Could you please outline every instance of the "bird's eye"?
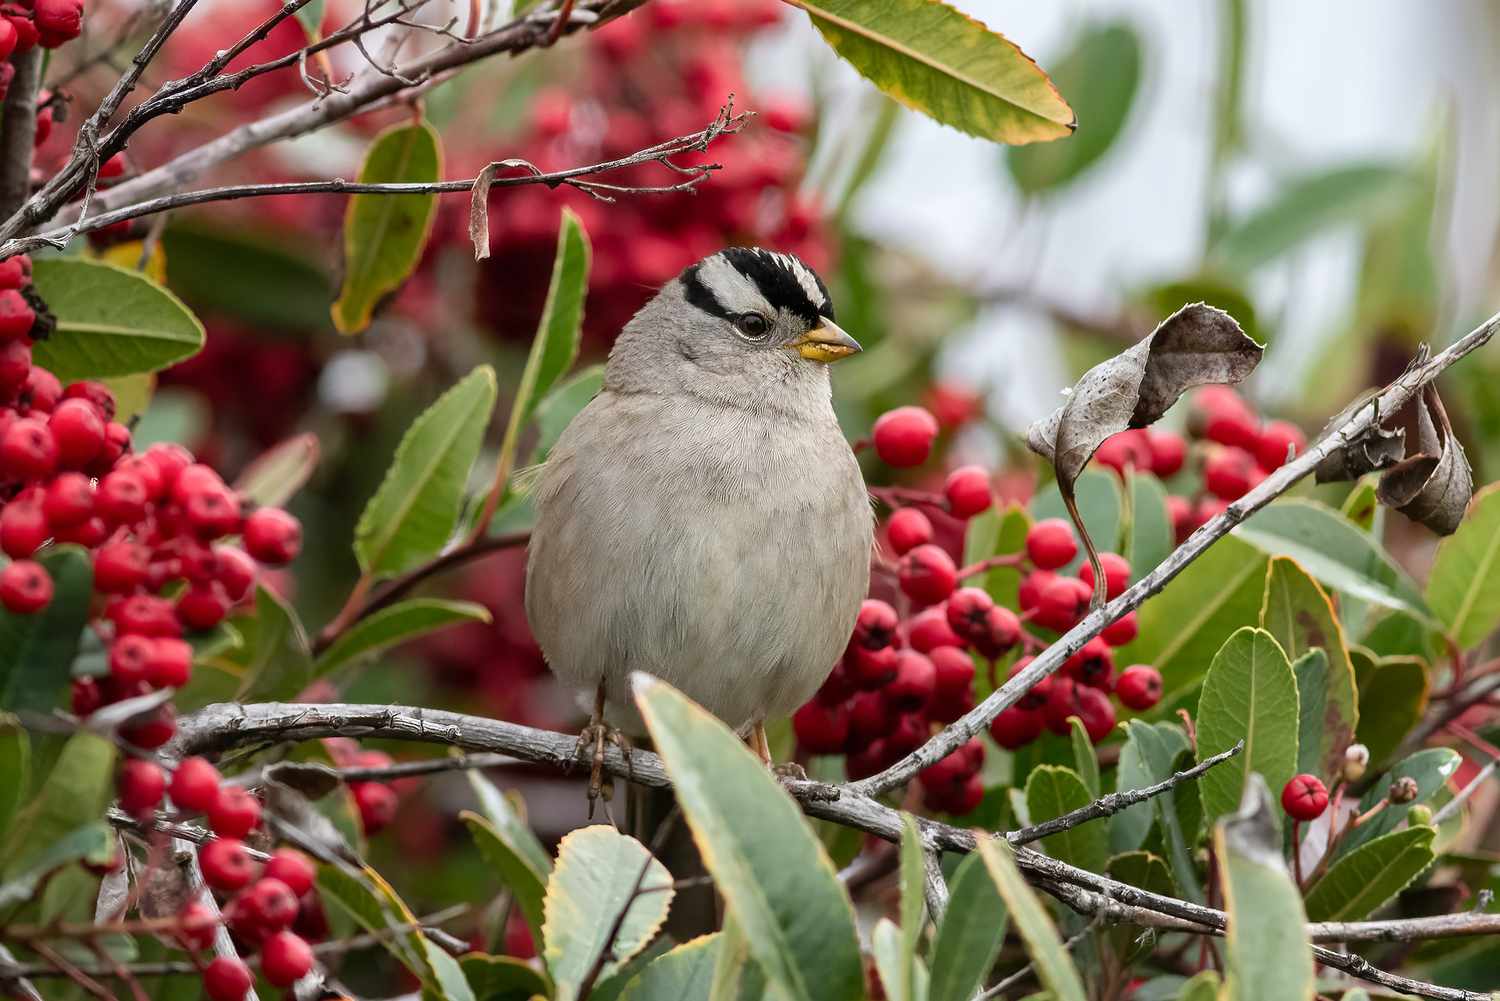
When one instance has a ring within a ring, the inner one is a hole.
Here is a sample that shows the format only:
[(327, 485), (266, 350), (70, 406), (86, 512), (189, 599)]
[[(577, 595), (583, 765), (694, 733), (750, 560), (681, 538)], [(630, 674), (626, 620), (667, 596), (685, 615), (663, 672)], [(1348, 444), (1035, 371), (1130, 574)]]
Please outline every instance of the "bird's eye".
[(738, 316), (735, 321), (736, 328), (743, 336), (753, 339), (759, 339), (765, 337), (770, 331), (770, 321), (760, 313), (748, 312)]

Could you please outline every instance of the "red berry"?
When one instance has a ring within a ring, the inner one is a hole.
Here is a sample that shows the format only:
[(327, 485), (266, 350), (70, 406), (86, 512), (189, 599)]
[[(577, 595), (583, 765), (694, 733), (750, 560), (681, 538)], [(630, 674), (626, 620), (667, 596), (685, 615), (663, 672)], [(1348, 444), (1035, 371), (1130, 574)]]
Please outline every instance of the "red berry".
[(26, 337), (30, 334), (36, 318), (34, 311), (22, 293), (14, 289), (6, 289), (0, 292), (0, 339), (15, 341)]
[(910, 467), (922, 464), (928, 457), (939, 429), (938, 422), (927, 410), (916, 406), (905, 406), (883, 413), (873, 425), (872, 438), (876, 452), (885, 463), (896, 467)]
[(963, 646), (965, 641), (950, 626), (945, 604), (939, 604), (920, 611), (910, 619), (908, 625), (908, 642), (912, 649), (925, 654), (936, 648), (943, 646)]
[(237, 891), (248, 885), (255, 877), (258, 867), (242, 841), (234, 838), (217, 838), (202, 845), (199, 855), (200, 864), (205, 882), (212, 888), (228, 893)]
[(934, 679), (935, 697), (939, 699), (958, 699), (970, 692), (975, 673), (973, 661), (969, 654), (960, 648), (952, 646), (939, 646), (926, 654), (934, 667)]
[(290, 927), (299, 910), (297, 896), (288, 885), (276, 878), (263, 874), (238, 900), (248, 918), (262, 930), (277, 931)]
[(970, 813), (979, 807), (984, 795), (984, 789), (983, 784), (979, 776), (975, 774), (970, 776), (965, 782), (958, 786), (946, 805), (946, 812), (955, 815), (962, 815)]
[(898, 581), (902, 591), (915, 602), (924, 605), (934, 604), (947, 598), (953, 591), (957, 582), (957, 569), (947, 552), (931, 543), (913, 549), (903, 556), (898, 566)]
[[(29, 283), (30, 267), (30, 258), (26, 255), (17, 255), (0, 261), (0, 288), (11, 289), (18, 289)], [(8, 58), (13, 48), (15, 40), (14, 29), (7, 20), (0, 18), (0, 54), (0, 58)]]
[(893, 707), (902, 712), (918, 712), (930, 702), (936, 688), (936, 670), (931, 660), (924, 654), (911, 650), (903, 650), (897, 653), (897, 674), (884, 688), (884, 695)]
[(967, 642), (976, 644), (987, 637), (988, 631), (987, 617), (995, 605), (989, 593), (977, 587), (964, 587), (955, 592), (945, 605), (948, 623), (954, 632)]
[(74, 715), (83, 718), (89, 716), (103, 704), (103, 698), (97, 682), (91, 677), (76, 678), (72, 683), (70, 691), (70, 707)]
[(51, 413), (61, 398), (62, 390), (61, 384), (53, 374), (45, 369), (33, 366), (27, 376), (21, 391), (22, 398), (29, 401), (31, 413)]
[(160, 491), (170, 495), (179, 476), (183, 471), (194, 464), (192, 454), (181, 446), (174, 443), (159, 443), (149, 447), (143, 455), (145, 460), (155, 466), (160, 478)]
[(1315, 776), (1308, 774), (1299, 774), (1288, 781), (1281, 792), (1281, 803), (1286, 813), (1294, 819), (1300, 821), (1311, 821), (1321, 816), (1327, 807), (1329, 799), (1328, 792), (1322, 781)]
[(1210, 440), (1226, 446), (1245, 448), (1253, 448), (1258, 440), (1258, 431), (1254, 417), (1250, 413), (1227, 410), (1208, 416), (1203, 426), (1204, 436)]
[(853, 645), (847, 651), (843, 663), (849, 680), (855, 687), (866, 691), (881, 688), (896, 676), (897, 664), (895, 648), (888, 646), (872, 650), (858, 645)]
[(109, 422), (105, 428), (105, 442), (103, 447), (90, 465), (87, 471), (96, 476), (103, 476), (108, 474), (129, 449), (131, 444), (131, 431), (123, 425), (115, 422)]
[(894, 552), (899, 556), (918, 546), (931, 542), (933, 535), (933, 527), (928, 517), (917, 508), (907, 507), (895, 511), (888, 520), (886, 527), (887, 537)]
[[(39, 37), (38, 30), (28, 12), (14, 7), (18, 13), (7, 13), (6, 18), (16, 33), (15, 52), (27, 52), (36, 45)], [(43, 112), (39, 112), (37, 121), (38, 135), (43, 137), (43, 120), (46, 120), (46, 131), (49, 132), (53, 121), (50, 106)], [(38, 145), (45, 141), (44, 137), (34, 141)]]
[(203, 757), (188, 757), (175, 768), (170, 785), (170, 795), (176, 807), (185, 811), (198, 813), (205, 812), (217, 801), (221, 778), (217, 769)]
[(1254, 455), (1259, 466), (1266, 470), (1275, 470), (1286, 462), (1289, 454), (1299, 454), (1306, 449), (1306, 437), (1297, 426), (1285, 421), (1271, 421), (1262, 429), (1254, 446)]
[(52, 599), (54, 592), (53, 580), (43, 566), (30, 560), (16, 560), (0, 571), (0, 602), (11, 612), (18, 614), (32, 614), (46, 607)]
[(1187, 452), (1187, 442), (1181, 435), (1167, 431), (1146, 430), (1146, 439), (1150, 455), (1150, 469), (1157, 477), (1165, 479), (1179, 472), (1185, 463)]
[(793, 726), (799, 745), (811, 754), (830, 754), (841, 753), (847, 744), (849, 733), (849, 717), (847, 709), (842, 706), (827, 706), (815, 700), (801, 707), (792, 717)]
[(883, 739), (874, 739), (862, 748), (853, 751), (846, 757), (845, 768), (848, 778), (856, 781), (876, 774), (894, 761), (890, 750)]
[(54, 48), (79, 36), (82, 30), (83, 10), (83, 0), (34, 0), (34, 20), (40, 35), (41, 44), (48, 48)]
[(215, 582), (207, 584), (194, 585), (181, 595), (176, 606), (177, 615), (188, 628), (196, 630), (211, 629), (225, 618), (230, 608), (230, 602), (222, 587)]
[(161, 767), (152, 762), (136, 758), (129, 758), (121, 766), (117, 784), (121, 809), (134, 817), (155, 809), (162, 799), (166, 786), (166, 777)]
[(124, 175), (128, 168), (127, 159), (124, 153), (117, 153), (99, 165), (98, 176), (101, 180), (109, 180), (116, 179)]
[(1132, 611), (1128, 613), (1109, 625), (1102, 631), (1101, 636), (1106, 643), (1112, 647), (1121, 647), (1131, 642), (1136, 638), (1138, 631), (1138, 622), (1136, 612)]
[(51, 533), (42, 505), (39, 500), (19, 498), (0, 508), (0, 548), (13, 559), (23, 559), (29, 557), (44, 543)]
[(964, 782), (972, 773), (968, 754), (961, 748), (920, 771), (918, 776), (923, 786), (930, 790), (941, 790), (946, 791), (946, 787)]
[(1091, 595), (1091, 589), (1077, 578), (1059, 577), (1044, 588), (1038, 599), (1033, 621), (1046, 628), (1062, 633), (1076, 625), (1087, 611)]
[(107, 593), (119, 594), (132, 592), (145, 582), (148, 570), (150, 553), (144, 546), (127, 539), (102, 545), (94, 554), (94, 586), (96, 590)]
[(175, 715), (169, 705), (164, 705), (149, 713), (141, 715), (120, 728), (119, 735), (125, 741), (143, 749), (154, 749), (165, 745), (176, 733)]
[(1152, 453), (1143, 431), (1132, 429), (1113, 435), (1106, 439), (1094, 453), (1093, 460), (1123, 476), (1127, 469), (1149, 469), (1152, 464)]
[(294, 560), (300, 550), (302, 536), (300, 523), (295, 517), (278, 508), (262, 507), (253, 512), (244, 520), (243, 533), (245, 549), (255, 560), (272, 565), (284, 565)]
[(367, 835), (372, 835), (387, 827), (394, 818), (398, 805), (397, 794), (387, 786), (377, 782), (355, 782), (350, 785), (360, 816), (363, 829)]
[(153, 640), (153, 652), (147, 667), (147, 682), (155, 688), (181, 688), (191, 679), (193, 652), (191, 646), (183, 640), (164, 637)]
[(132, 685), (146, 681), (150, 664), (155, 652), (155, 640), (139, 635), (124, 635), (117, 638), (110, 648), (109, 655), (110, 675), (122, 685)]
[[(1020, 697), (1015, 704), (1026, 709), (1041, 709), (1047, 702), (1053, 682), (1053, 675), (1044, 675), (1024, 693)], [(1034, 656), (1026, 656), (1018, 659), (1010, 668), (1007, 675), (1007, 680), (1017, 676), (1035, 660)]]
[(1117, 719), (1114, 707), (1105, 693), (1096, 687), (1080, 686), (1075, 688), (1077, 707), (1075, 714), (1079, 716), (1092, 743), (1097, 744), (1104, 740), (1113, 730)]
[(241, 527), (240, 504), (234, 493), (226, 488), (191, 491), (183, 507), (188, 523), (201, 539), (214, 539), (239, 531)]
[(192, 900), (185, 904), (178, 913), (178, 929), (175, 937), (187, 948), (197, 950), (205, 950), (212, 946), (218, 921), (213, 911), (205, 904), (197, 900)]
[(281, 931), (269, 937), (261, 948), (261, 970), (266, 979), (274, 986), (287, 987), (303, 977), (312, 969), (313, 955), (310, 947), (302, 938), (289, 931)]
[(1040, 570), (1055, 570), (1066, 565), (1076, 557), (1079, 548), (1068, 521), (1058, 518), (1040, 520), (1028, 530), (1025, 543), (1028, 556)]
[(969, 465), (958, 468), (949, 474), (944, 483), (944, 494), (950, 514), (961, 519), (968, 519), (990, 508), (993, 502), (989, 475), (986, 470), (976, 465)]
[[(1129, 585), (1131, 570), (1130, 563), (1116, 553), (1105, 552), (1098, 555), (1105, 574), (1106, 594), (1107, 598), (1112, 599), (1122, 593)], [(1078, 570), (1078, 577), (1092, 590), (1095, 583), (1093, 568), (1091, 562), (1085, 561)]]
[(894, 609), (887, 603), (878, 599), (865, 599), (858, 614), (851, 642), (869, 649), (876, 649), (890, 645), (894, 638), (899, 625), (899, 618)]
[(114, 622), (119, 633), (158, 637), (162, 636), (181, 637), (181, 627), (170, 602), (154, 595), (137, 594), (111, 603), (106, 607), (106, 615)]
[(842, 661), (837, 662), (818, 690), (815, 696), (816, 700), (826, 706), (832, 707), (841, 705), (847, 701), (857, 690)]
[(1076, 691), (1079, 687), (1074, 680), (1069, 677), (1058, 674), (1051, 677), (1044, 703), (1040, 711), (1047, 727), (1057, 734), (1068, 735), (1070, 728), (1067, 720), (1069, 716), (1078, 714)]
[(1010, 650), (1021, 640), (1022, 630), (1021, 622), (1017, 615), (1008, 608), (998, 605), (991, 608), (986, 617), (986, 631), (975, 643), (976, 648), (984, 655), (992, 659)]
[(1155, 668), (1145, 665), (1133, 665), (1122, 672), (1115, 685), (1115, 692), (1121, 703), (1132, 710), (1143, 711), (1154, 707), (1161, 699), (1163, 692), (1163, 682), (1160, 674)]
[(1197, 528), (1200, 523), (1196, 520), (1193, 505), (1187, 498), (1170, 494), (1167, 498), (1167, 511), (1172, 523), (1175, 542), (1180, 545)]
[(257, 574), (257, 567), (251, 557), (238, 547), (218, 543), (213, 549), (215, 576), (231, 602), (237, 602), (246, 596), (255, 582)]
[(1203, 472), (1204, 485), (1209, 492), (1225, 501), (1237, 500), (1250, 490), (1258, 478), (1253, 458), (1246, 452), (1238, 448), (1228, 447), (1214, 451), (1205, 462)]
[(26, 341), (22, 340), (0, 342), (0, 395), (7, 397), (14, 395), (26, 385), (33, 370), (31, 347)]
[(23, 480), (41, 479), (51, 474), (58, 462), (58, 446), (46, 423), (36, 418), (22, 418), (13, 422), (0, 440), (0, 469), (6, 476)]
[(851, 701), (849, 707), (849, 719), (850, 739), (853, 744), (866, 745), (884, 736), (889, 730), (892, 723), (892, 711), (880, 693), (871, 691), (858, 693)]
[(94, 488), (91, 479), (78, 472), (65, 472), (55, 476), (47, 486), (43, 501), (43, 509), (48, 522), (55, 528), (66, 528), (86, 521), (93, 515), (94, 501)]
[(1079, 683), (1107, 691), (1111, 688), (1113, 681), (1114, 669), (1113, 657), (1110, 647), (1098, 636), (1087, 642), (1063, 664), (1063, 671)]
[(1018, 591), (1018, 602), (1024, 611), (1033, 612), (1039, 603), (1041, 591), (1059, 576), (1054, 572), (1049, 570), (1036, 570), (1025, 576), (1020, 583)]
[(113, 421), (116, 414), (116, 400), (113, 392), (104, 383), (93, 380), (85, 380), (68, 384), (63, 393), (65, 399), (81, 399), (92, 403), (107, 422)]
[(209, 963), (203, 973), (204, 992), (211, 1001), (242, 1001), (249, 994), (254, 979), (248, 967), (239, 959), (229, 956), (219, 956)]
[(897, 715), (892, 726), (885, 736), (884, 741), (888, 753), (897, 758), (904, 756), (924, 744), (930, 735), (930, 728), (925, 718), (918, 713)]
[(88, 465), (104, 447), (106, 423), (97, 408), (85, 399), (62, 399), (52, 411), (47, 425), (56, 441), (61, 465), (71, 469), (81, 469)]
[(1024, 709), (1017, 705), (1013, 705), (1000, 712), (990, 724), (990, 733), (994, 740), (1003, 748), (1014, 750), (1029, 744), (1039, 737), (1044, 728), (1044, 719), (1039, 711)]
[(312, 889), (316, 876), (316, 869), (312, 859), (294, 848), (283, 847), (277, 849), (266, 864), (264, 871), (265, 877), (279, 880), (287, 886), (296, 897), (300, 898)]
[(144, 518), (149, 500), (145, 485), (140, 478), (130, 472), (116, 470), (105, 476), (100, 482), (96, 498), (96, 508), (100, 516), (114, 526), (135, 524)]
[(260, 823), (261, 809), (259, 802), (251, 792), (240, 786), (220, 785), (214, 801), (208, 808), (207, 817), (214, 832), (222, 838), (243, 838)]

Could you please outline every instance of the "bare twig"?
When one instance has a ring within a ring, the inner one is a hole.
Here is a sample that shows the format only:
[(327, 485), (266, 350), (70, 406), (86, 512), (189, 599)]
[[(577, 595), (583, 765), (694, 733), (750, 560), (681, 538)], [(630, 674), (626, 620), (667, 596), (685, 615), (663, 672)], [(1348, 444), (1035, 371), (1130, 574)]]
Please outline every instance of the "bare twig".
[(38, 46), (26, 52), (13, 56), (11, 61), (15, 72), (0, 112), (0, 214), (11, 214), (25, 201), (30, 184), (30, 174), (33, 158), (37, 108), (37, 93), (39, 87), (43, 52)]

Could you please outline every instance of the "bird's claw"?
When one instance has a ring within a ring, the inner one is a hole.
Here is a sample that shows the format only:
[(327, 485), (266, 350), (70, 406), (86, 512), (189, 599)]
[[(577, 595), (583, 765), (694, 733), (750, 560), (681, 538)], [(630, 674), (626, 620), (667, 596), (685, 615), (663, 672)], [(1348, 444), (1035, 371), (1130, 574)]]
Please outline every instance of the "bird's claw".
[(596, 805), (601, 796), (608, 802), (612, 797), (614, 784), (605, 785), (604, 779), (605, 744), (612, 744), (619, 749), (626, 762), (628, 776), (633, 780), (633, 746), (627, 737), (618, 729), (597, 718), (591, 720), (580, 733), (575, 751), (575, 758), (585, 758), (590, 761), (590, 778), (588, 786), (589, 819), (593, 818)]
[(808, 781), (808, 776), (804, 768), (793, 760), (772, 765), (771, 770), (776, 778), (783, 783), (794, 781)]

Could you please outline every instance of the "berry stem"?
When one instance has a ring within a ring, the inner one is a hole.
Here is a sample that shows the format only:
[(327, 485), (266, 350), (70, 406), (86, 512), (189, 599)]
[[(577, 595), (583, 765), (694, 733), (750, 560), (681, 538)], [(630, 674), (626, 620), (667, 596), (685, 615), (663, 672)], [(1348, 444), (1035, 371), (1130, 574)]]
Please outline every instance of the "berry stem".
[(1022, 565), (1028, 561), (1025, 553), (1013, 553), (993, 556), (961, 568), (957, 571), (957, 578), (963, 579), (985, 573), (994, 568), (1001, 567), (1013, 567)]
[(945, 509), (945, 500), (941, 495), (934, 492), (896, 486), (878, 487), (868, 487), (869, 494), (887, 507), (894, 508), (916, 504), (928, 505), (940, 509)]
[(1302, 823), (1299, 819), (1293, 818), (1291, 845), (1294, 878), (1299, 891), (1305, 887), (1302, 869), (1300, 848), (1301, 840), (1301, 827)]

